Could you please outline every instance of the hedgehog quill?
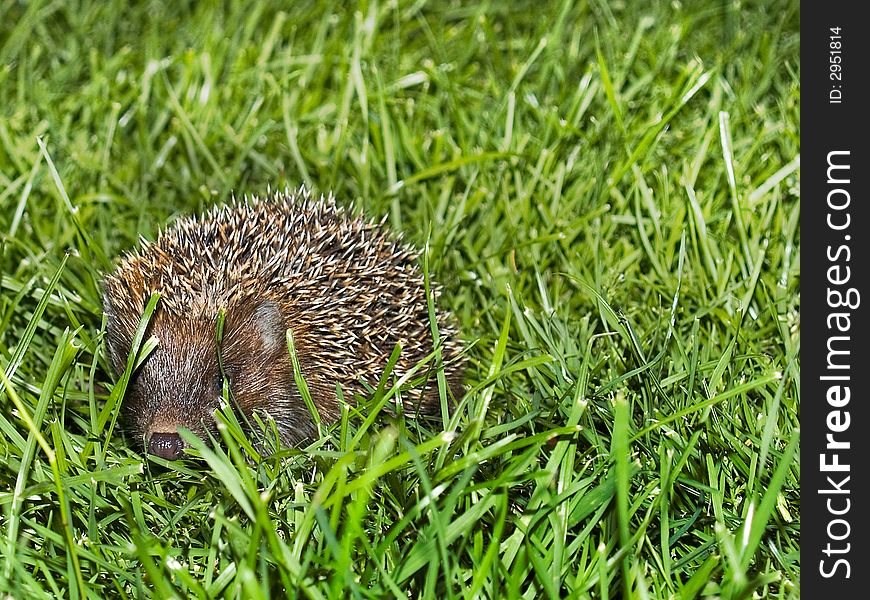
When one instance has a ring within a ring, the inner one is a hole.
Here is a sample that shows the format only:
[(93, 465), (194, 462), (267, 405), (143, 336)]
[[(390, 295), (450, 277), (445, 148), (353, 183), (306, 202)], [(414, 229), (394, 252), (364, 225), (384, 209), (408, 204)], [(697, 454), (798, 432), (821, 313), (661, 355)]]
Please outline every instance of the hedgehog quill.
[[(315, 196), (304, 187), (294, 192), (273, 193), (262, 199), (253, 197), (215, 208), (200, 217), (185, 217), (122, 259), (103, 283), (109, 360), (116, 375), (123, 372), (141, 314), (152, 293), (160, 292), (160, 301), (149, 322), (147, 334), (157, 337), (158, 345), (130, 379), (122, 407), (125, 424), (148, 452), (171, 460), (182, 456), (184, 445), (177, 428), (184, 426), (203, 438), (216, 430), (212, 412), (220, 406), (225, 376), (236, 405), (248, 416), (258, 412), (274, 419), (282, 444), (295, 445), (315, 434), (312, 418), (296, 387), (286, 336), (288, 328), (293, 336), (300, 368), (322, 421), (334, 422), (340, 414), (336, 386), (341, 385), (345, 399), (365, 392), (365, 384), (376, 385), (397, 342), (403, 350), (393, 372), (399, 376), (430, 354), (434, 348), (418, 252), (375, 222), (347, 213), (331, 197)], [(441, 337), (446, 377), (452, 392), (458, 391), (461, 374), (460, 346), (450, 315), (439, 311), (436, 318)], [(410, 413), (433, 412), (440, 403), (434, 374), (416, 394), (404, 394), (405, 409)], [(219, 312), (225, 315), (220, 347), (215, 337)]]

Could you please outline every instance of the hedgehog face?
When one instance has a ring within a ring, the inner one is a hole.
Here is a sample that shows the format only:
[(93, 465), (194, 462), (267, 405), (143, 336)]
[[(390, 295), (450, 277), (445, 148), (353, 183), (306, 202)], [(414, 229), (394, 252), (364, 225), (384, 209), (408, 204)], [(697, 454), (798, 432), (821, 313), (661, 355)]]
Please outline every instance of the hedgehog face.
[[(207, 438), (206, 432), (214, 429), (213, 411), (219, 406), (222, 388), (222, 378), (217, 359), (214, 331), (214, 323), (204, 318), (189, 317), (157, 311), (150, 322), (147, 334), (156, 338), (159, 344), (134, 374), (129, 383), (123, 403), (123, 415), (127, 426), (144, 445), (148, 452), (170, 459), (180, 458), (183, 444), (177, 432), (179, 427), (186, 427), (203, 438)], [(129, 344), (122, 349), (112, 350), (111, 354), (125, 362)], [(116, 372), (122, 370), (123, 364), (115, 366)]]
[[(158, 345), (134, 374), (127, 388), (123, 409), (126, 424), (148, 452), (169, 459), (181, 458), (184, 444), (177, 430), (181, 427), (187, 428), (204, 439), (217, 434), (213, 412), (221, 405), (224, 376), (228, 380), (231, 397), (247, 418), (255, 411), (283, 413), (293, 403), (291, 395), (292, 368), (284, 340), (285, 326), (277, 306), (267, 300), (248, 308), (238, 307), (227, 311), (220, 349), (222, 362), (219, 366), (215, 318), (180, 314), (158, 309), (150, 321), (147, 334), (158, 339)], [(109, 315), (109, 351), (116, 374), (123, 371), (132, 336), (119, 335)], [(282, 423), (278, 422), (279, 433), (284, 437)]]

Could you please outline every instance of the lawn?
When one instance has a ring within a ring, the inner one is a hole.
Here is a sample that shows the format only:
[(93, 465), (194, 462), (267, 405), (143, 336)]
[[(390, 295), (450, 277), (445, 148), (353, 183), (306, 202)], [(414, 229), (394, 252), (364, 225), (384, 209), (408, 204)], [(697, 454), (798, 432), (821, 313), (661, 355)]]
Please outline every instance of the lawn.
[[(562, 2), (361, 2), (345, 10), (334, 2), (83, 2), (2, 0), (0, 15), (0, 592), (12, 598), (697, 598), (799, 598), (800, 48), (798, 3), (785, 1)], [(217, 416), (225, 425), (219, 446), (196, 445), (182, 462), (147, 458), (123, 430), (120, 393), (106, 359), (100, 282), (117, 257), (177, 218), (241, 196), (305, 184), (379, 219), (424, 251), (421, 263), (444, 288), (438, 305), (454, 313), (467, 348), (466, 393), (448, 416), (425, 423), (386, 414), (401, 389), (391, 376), (308, 446), (268, 453), (247, 441), (231, 411)]]

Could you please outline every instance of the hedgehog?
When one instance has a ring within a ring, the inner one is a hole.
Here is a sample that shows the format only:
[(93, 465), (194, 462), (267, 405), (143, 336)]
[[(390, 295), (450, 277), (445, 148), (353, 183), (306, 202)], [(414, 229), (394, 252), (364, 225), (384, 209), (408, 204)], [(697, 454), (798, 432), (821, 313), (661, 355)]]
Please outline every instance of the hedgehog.
[[(249, 419), (255, 412), (274, 421), (282, 445), (295, 446), (315, 435), (314, 422), (296, 384), (286, 333), (290, 332), (300, 370), (322, 422), (335, 422), (340, 414), (338, 389), (344, 398), (367, 397), (378, 382), (397, 343), (402, 349), (392, 374), (398, 378), (432, 354), (435, 347), (418, 251), (385, 229), (385, 219), (377, 222), (338, 206), (333, 195), (316, 195), (303, 186), (296, 191), (271, 192), (262, 198), (254, 196), (217, 206), (200, 216), (185, 217), (126, 255), (103, 281), (107, 357), (115, 375), (123, 374), (142, 312), (154, 292), (160, 296), (145, 333), (159, 342), (131, 377), (122, 402), (122, 416), (127, 428), (147, 453), (167, 459), (181, 458), (185, 444), (178, 431), (184, 426), (204, 440), (216, 435), (214, 411), (222, 405), (225, 380), (234, 405)], [(449, 395), (455, 397), (461, 390), (462, 354), (453, 316), (444, 311), (435, 311)], [(430, 366), (429, 375), (417, 394), (402, 394), (405, 411), (410, 415), (432, 413), (440, 406), (438, 387)], [(440, 294), (439, 285), (429, 286), (436, 300)], [(217, 336), (219, 318), (223, 318), (222, 336)]]

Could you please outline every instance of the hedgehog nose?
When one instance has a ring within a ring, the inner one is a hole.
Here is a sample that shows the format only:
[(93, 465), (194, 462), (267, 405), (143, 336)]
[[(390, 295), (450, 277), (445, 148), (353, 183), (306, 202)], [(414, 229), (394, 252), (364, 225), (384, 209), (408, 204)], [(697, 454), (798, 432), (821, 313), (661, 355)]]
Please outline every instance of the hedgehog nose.
[(179, 434), (172, 432), (153, 432), (148, 442), (148, 452), (152, 454), (168, 460), (175, 460), (182, 457), (184, 444)]

